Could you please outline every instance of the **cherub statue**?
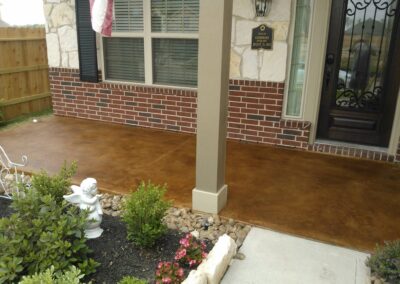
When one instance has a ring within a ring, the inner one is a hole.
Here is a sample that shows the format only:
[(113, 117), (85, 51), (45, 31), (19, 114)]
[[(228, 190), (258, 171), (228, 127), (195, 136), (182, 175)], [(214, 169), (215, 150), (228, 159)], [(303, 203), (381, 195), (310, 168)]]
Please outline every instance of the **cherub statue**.
[(102, 219), (103, 212), (100, 204), (99, 199), (102, 195), (97, 194), (97, 181), (93, 178), (86, 178), (81, 182), (80, 186), (71, 185), (73, 193), (69, 195), (63, 195), (64, 199), (71, 203), (75, 204), (79, 204), (80, 210), (88, 210), (89, 214), (87, 219), (88, 219), (85, 229), (85, 236), (89, 239), (97, 238), (100, 237), (103, 231), (100, 226)]

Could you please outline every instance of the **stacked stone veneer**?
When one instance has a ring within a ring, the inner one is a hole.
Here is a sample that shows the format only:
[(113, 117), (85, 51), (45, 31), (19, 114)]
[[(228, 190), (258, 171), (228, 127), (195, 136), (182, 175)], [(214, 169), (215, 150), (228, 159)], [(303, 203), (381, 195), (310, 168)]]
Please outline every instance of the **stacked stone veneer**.
[[(272, 82), (284, 82), (286, 74), (286, 65), (288, 49), (287, 43), (291, 8), (291, 0), (285, 0), (273, 1), (270, 13), (267, 17), (256, 18), (255, 14), (254, 5), (254, 0), (234, 0), (233, 6), (231, 44), (230, 77), (235, 79), (258, 80)], [(50, 67), (70, 68), (74, 69), (79, 67), (75, 12), (75, 0), (43, 0), (46, 20), (46, 35), (48, 51), (48, 61)], [(252, 29), (263, 23), (265, 23), (274, 29), (274, 33), (273, 50), (251, 50), (251, 35)], [(101, 66), (100, 61), (101, 55), (98, 43), (98, 52), (99, 66)], [(98, 42), (100, 38), (98, 35)]]
[[(291, 0), (286, 0), (272, 1), (271, 11), (267, 17), (261, 17), (257, 18), (255, 15), (254, 0), (233, 0), (233, 8), (231, 44), (230, 78), (257, 80), (272, 82), (285, 82), (288, 48), (288, 34), (290, 22), (291, 8)], [(273, 50), (251, 50), (251, 39), (252, 29), (261, 24), (266, 24), (274, 30), (273, 41)]]
[[(80, 82), (78, 69), (50, 68), (50, 76), (54, 113), (58, 115), (83, 118), (125, 124), (184, 132), (195, 133), (196, 128), (197, 91), (189, 90), (122, 84), (113, 84), (104, 82), (96, 83)], [(284, 87), (282, 83), (271, 83), (256, 81), (231, 80), (229, 99), (228, 130), (228, 138), (246, 141), (303, 148), (307, 148), (310, 123), (280, 120), (281, 114)]]
[(397, 151), (396, 160), (395, 158), (396, 162), (400, 162), (400, 139), (399, 142)]
[(48, 55), (48, 61), (50, 67), (79, 68), (79, 64), (77, 40), (75, 13), (75, 0), (43, 0), (44, 6), (44, 12), (46, 19), (46, 36)]

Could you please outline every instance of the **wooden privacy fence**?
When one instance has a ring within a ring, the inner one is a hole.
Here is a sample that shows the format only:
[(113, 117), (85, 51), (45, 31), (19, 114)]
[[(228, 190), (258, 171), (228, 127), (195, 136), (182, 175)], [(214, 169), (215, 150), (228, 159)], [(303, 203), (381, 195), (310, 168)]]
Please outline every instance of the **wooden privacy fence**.
[(45, 28), (0, 28), (0, 110), (5, 121), (11, 120), (23, 115), (43, 111), (51, 108), (51, 95), (49, 85), (48, 66), (45, 33)]

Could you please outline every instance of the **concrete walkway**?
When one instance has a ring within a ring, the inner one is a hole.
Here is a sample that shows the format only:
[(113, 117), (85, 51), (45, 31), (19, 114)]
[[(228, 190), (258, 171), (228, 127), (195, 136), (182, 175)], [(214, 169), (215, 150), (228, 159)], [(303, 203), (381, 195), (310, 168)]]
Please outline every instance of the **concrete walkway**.
[(245, 260), (240, 260), (234, 259), (230, 267), (222, 280), (221, 284), (296, 284), (311, 284), (315, 283), (322, 284), (363, 284), (367, 283), (369, 271), (365, 264), (366, 259), (370, 255), (356, 251), (334, 246), (257, 228), (253, 228), (248, 235), (240, 250), (245, 256)]
[[(400, 238), (400, 169), (399, 165), (346, 158), (294, 150), (228, 141), (226, 181), (228, 185), (228, 203), (220, 215), (278, 231), (348, 247), (364, 250), (373, 250), (376, 243)], [(195, 163), (196, 141), (194, 135), (170, 132), (85, 120), (50, 116), (42, 119), (36, 124), (29, 122), (0, 131), (0, 143), (6, 150), (13, 161), (19, 161), (22, 154), (26, 154), (29, 160), (28, 168), (31, 172), (43, 169), (52, 173), (57, 172), (65, 160), (78, 162), (78, 172), (74, 182), (78, 183), (84, 178), (90, 176), (98, 180), (100, 189), (124, 194), (135, 188), (141, 180), (151, 180), (156, 183), (168, 185), (167, 198), (174, 200), (177, 206), (191, 207), (192, 190), (195, 185)]]

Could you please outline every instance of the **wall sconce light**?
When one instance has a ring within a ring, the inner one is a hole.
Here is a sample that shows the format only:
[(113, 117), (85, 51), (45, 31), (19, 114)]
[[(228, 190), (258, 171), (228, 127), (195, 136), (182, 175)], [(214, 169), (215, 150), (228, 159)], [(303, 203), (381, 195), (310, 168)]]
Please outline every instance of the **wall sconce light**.
[(273, 0), (254, 0), (255, 2), (255, 6), (256, 16), (259, 17), (264, 17), (268, 15), (271, 9), (272, 1)]

